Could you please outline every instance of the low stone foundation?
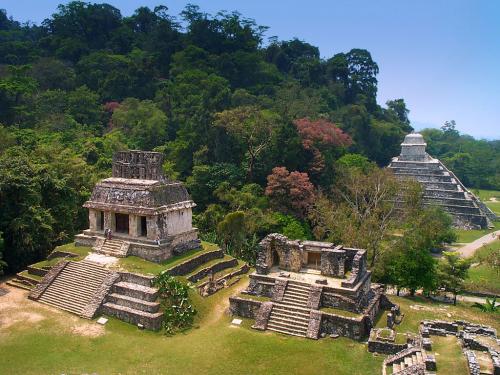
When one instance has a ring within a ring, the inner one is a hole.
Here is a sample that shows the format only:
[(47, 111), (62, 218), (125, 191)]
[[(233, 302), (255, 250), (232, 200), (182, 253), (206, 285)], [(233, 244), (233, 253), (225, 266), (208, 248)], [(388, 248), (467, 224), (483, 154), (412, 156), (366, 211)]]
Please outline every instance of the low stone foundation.
[(211, 260), (224, 257), (223, 251), (219, 249), (203, 253), (197, 256), (191, 258), (171, 268), (167, 271), (169, 275), (174, 276), (178, 276), (185, 275), (190, 273), (203, 264)]
[(255, 319), (258, 312), (261, 306), (262, 302), (254, 300), (246, 299), (238, 297), (229, 297), (230, 304), (229, 311), (231, 315), (247, 318)]

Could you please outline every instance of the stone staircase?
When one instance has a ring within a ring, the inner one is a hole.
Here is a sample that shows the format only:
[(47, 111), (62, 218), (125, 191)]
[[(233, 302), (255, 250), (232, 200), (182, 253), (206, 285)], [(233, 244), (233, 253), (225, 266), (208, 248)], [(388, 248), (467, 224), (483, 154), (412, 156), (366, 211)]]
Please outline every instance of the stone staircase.
[(387, 357), (384, 363), (384, 374), (386, 374), (386, 368), (392, 366), (392, 374), (406, 375), (407, 374), (425, 374), (425, 362), (424, 355), (421, 349), (416, 347), (411, 347), (394, 355)]
[(306, 337), (309, 323), (311, 310), (308, 306), (308, 302), (310, 291), (309, 285), (289, 280), (283, 295), (283, 299), (279, 302), (273, 302), (273, 306), (271, 312), (267, 325), (267, 329), (275, 332), (302, 337)]
[(126, 257), (129, 249), (130, 243), (128, 242), (116, 239), (110, 239), (98, 238), (93, 248), (94, 252), (110, 256), (122, 258)]
[(45, 290), (37, 301), (39, 301), (81, 316), (85, 309), (91, 302), (94, 296), (98, 291), (105, 280), (109, 273), (104, 267), (96, 263), (84, 260), (80, 262), (69, 262)]
[(160, 328), (163, 315), (160, 311), (160, 303), (157, 302), (158, 296), (158, 289), (152, 287), (152, 278), (142, 275), (127, 273), (121, 273), (119, 279), (113, 284), (110, 295), (108, 294), (104, 303), (101, 308), (101, 312), (107, 315), (113, 316), (119, 319), (136, 325), (141, 323), (145, 328), (156, 330)]

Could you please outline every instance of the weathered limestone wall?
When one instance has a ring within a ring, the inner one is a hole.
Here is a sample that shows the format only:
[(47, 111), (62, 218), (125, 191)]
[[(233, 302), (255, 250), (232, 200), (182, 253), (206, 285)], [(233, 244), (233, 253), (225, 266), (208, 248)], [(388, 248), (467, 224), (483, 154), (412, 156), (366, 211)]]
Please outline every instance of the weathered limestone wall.
[(164, 227), (164, 233), (168, 236), (190, 231), (192, 230), (192, 208), (184, 208), (177, 210), (168, 212), (164, 214), (164, 221), (163, 219)]
[(369, 330), (366, 329), (365, 318), (356, 318), (344, 317), (339, 315), (322, 312), (322, 316), (320, 329), (320, 333), (326, 335), (336, 334), (337, 335), (351, 338), (356, 340), (360, 340), (365, 337), (369, 334)]
[(229, 311), (231, 315), (236, 316), (247, 318), (256, 319), (257, 314), (261, 306), (262, 302), (238, 297), (229, 297), (230, 304)]
[(321, 274), (327, 276), (336, 277), (341, 278), (345, 276), (346, 252), (341, 246), (338, 246), (334, 249), (324, 249), (321, 253)]
[(190, 259), (179, 264), (169, 269), (168, 273), (173, 276), (185, 275), (190, 273), (203, 264), (214, 259), (222, 258), (224, 257), (224, 253), (221, 249), (217, 249), (212, 251), (203, 253), (195, 257), (190, 258)]

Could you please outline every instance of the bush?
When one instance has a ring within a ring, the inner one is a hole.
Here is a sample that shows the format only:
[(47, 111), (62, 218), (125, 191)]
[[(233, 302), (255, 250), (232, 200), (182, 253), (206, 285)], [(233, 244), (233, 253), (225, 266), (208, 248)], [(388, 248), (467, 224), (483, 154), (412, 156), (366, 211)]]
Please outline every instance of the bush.
[(164, 312), (163, 328), (167, 334), (174, 334), (177, 332), (190, 328), (194, 322), (194, 318), (197, 313), (196, 309), (192, 305), (189, 298), (189, 285), (182, 283), (174, 277), (163, 271), (153, 280), (153, 283), (159, 290), (161, 305)]

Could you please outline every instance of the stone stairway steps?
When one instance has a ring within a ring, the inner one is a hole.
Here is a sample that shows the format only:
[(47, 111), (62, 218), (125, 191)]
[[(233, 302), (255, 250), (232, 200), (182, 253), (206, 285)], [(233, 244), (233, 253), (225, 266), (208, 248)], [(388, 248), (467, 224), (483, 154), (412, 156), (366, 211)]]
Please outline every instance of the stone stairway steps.
[(76, 314), (80, 315), (85, 307), (89, 304), (109, 273), (105, 268), (95, 263), (87, 261), (69, 262), (66, 266), (41, 295), (38, 301), (45, 303)]
[(158, 313), (160, 306), (160, 302), (152, 302), (141, 299), (115, 293), (112, 293), (107, 296), (107, 301), (113, 304), (132, 308), (133, 309), (142, 311), (150, 313)]
[(271, 312), (271, 313), (270, 317), (274, 320), (281, 321), (288, 323), (296, 323), (298, 324), (302, 322), (306, 327), (309, 323), (309, 319), (301, 317), (295, 316), (286, 315), (282, 313), (278, 312)]
[(128, 251), (128, 247), (126, 242), (121, 240), (106, 240), (99, 246), (93, 249), (98, 253), (111, 256), (120, 257), (126, 257)]
[(307, 329), (302, 330), (298, 329), (291, 329), (281, 325), (273, 322), (269, 322), (267, 326), (267, 329), (273, 331), (285, 334), (290, 335), (301, 337), (306, 337)]
[(129, 323), (142, 325), (148, 329), (156, 330), (160, 329), (163, 317), (163, 312), (160, 312), (160, 303), (156, 301), (158, 297), (158, 289), (151, 286), (151, 279), (140, 275), (126, 273), (122, 273), (119, 280), (112, 285), (112, 293), (108, 294), (104, 303), (101, 308), (102, 313), (112, 316)]
[(116, 317), (121, 320), (134, 324), (143, 324), (146, 328), (156, 330), (160, 328), (163, 317), (163, 313), (159, 312), (151, 313), (129, 307), (116, 304), (109, 302), (105, 302), (101, 310), (104, 314)]
[(121, 281), (113, 285), (113, 292), (119, 294), (151, 302), (153, 302), (157, 299), (158, 295), (158, 290), (155, 288), (145, 286), (129, 282), (125, 282)]

